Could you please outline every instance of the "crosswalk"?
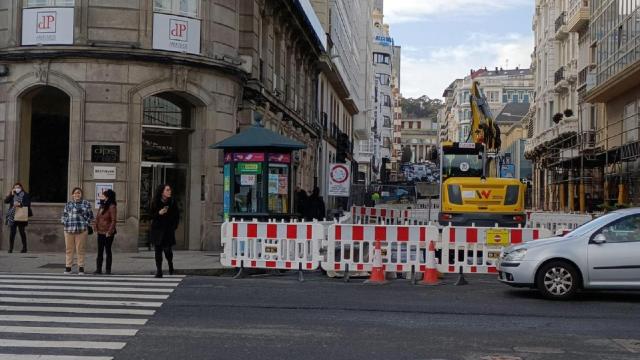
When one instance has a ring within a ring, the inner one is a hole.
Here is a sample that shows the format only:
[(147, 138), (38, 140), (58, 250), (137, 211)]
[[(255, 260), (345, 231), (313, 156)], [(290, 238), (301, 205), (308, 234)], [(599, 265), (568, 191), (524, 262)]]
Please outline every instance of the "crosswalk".
[(171, 276), (159, 279), (148, 276), (90, 276), (25, 273), (18, 274), (0, 273), (0, 360), (111, 360), (155, 313), (169, 297), (182, 280), (182, 276)]

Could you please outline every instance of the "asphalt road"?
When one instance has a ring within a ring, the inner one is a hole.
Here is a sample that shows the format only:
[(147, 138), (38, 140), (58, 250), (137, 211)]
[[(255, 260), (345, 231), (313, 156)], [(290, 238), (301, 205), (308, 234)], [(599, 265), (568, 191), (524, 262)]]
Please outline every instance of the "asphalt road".
[(623, 292), (587, 293), (570, 302), (554, 302), (542, 299), (535, 291), (509, 288), (486, 276), (467, 277), (471, 285), (459, 287), (452, 286), (455, 278), (446, 278), (448, 284), (435, 287), (412, 286), (407, 280), (397, 280), (385, 286), (365, 286), (360, 279), (347, 283), (318, 275), (307, 276), (305, 283), (298, 283), (294, 275), (249, 278), (237, 280), (226, 277), (187, 277), (157, 313), (117, 355), (115, 359), (395, 359), (556, 359), (561, 360), (609, 359), (613, 360), (640, 359), (640, 293)]

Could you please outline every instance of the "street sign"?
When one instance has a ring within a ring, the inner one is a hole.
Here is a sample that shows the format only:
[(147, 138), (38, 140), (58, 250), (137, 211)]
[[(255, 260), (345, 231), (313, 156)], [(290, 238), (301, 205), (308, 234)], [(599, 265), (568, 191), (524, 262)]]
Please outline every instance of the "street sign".
[(347, 165), (343, 164), (330, 164), (329, 179), (329, 183), (328, 196), (349, 197), (350, 191), (350, 170)]
[(486, 233), (486, 241), (487, 245), (496, 245), (505, 246), (510, 244), (509, 236), (509, 229), (488, 229)]

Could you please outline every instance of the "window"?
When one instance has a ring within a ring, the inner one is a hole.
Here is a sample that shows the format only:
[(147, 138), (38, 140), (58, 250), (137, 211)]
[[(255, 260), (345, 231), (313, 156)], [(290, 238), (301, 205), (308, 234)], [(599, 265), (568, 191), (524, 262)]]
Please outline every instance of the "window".
[(381, 53), (377, 53), (377, 52), (373, 54), (373, 60), (375, 64), (384, 64), (389, 65), (390, 63), (390, 56), (389, 54)]
[(487, 91), (487, 97), (489, 102), (496, 103), (500, 101), (499, 98), (499, 92), (497, 91)]
[(392, 127), (391, 126), (391, 121), (390, 117), (386, 116), (383, 116), (383, 127), (388, 128)]
[(503, 103), (507, 103), (508, 101), (508, 95), (505, 93), (503, 93), (502, 100)]
[(390, 85), (390, 75), (386, 74), (377, 74), (376, 78), (380, 81), (378, 82), (382, 85)]
[(632, 242), (636, 242), (640, 241), (640, 215), (632, 215), (614, 222), (602, 228), (598, 233), (603, 234), (606, 238), (608, 243)]
[(626, 104), (624, 108), (623, 120), (624, 142), (627, 143), (633, 142), (638, 140), (638, 114), (636, 105), (636, 101)]
[(25, 8), (46, 7), (73, 7), (75, 4), (75, 0), (25, 0), (24, 5)]
[(389, 107), (391, 106), (391, 99), (389, 95), (383, 95), (383, 105)]
[(241, 162), (236, 164), (235, 173), (235, 182), (233, 200), (233, 212), (244, 213), (257, 213), (262, 207), (262, 193), (263, 189), (262, 168), (262, 163)]
[(154, 0), (154, 11), (159, 12), (190, 17), (198, 17), (200, 8), (200, 0)]
[(268, 213), (287, 213), (289, 200), (288, 196), (289, 170), (289, 164), (269, 164), (268, 195), (269, 193), (268, 206)]

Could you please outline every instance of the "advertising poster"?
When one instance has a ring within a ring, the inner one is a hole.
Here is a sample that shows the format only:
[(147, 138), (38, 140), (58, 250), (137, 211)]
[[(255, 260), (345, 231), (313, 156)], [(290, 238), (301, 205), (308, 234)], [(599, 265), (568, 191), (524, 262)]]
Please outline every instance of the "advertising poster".
[(74, 7), (59, 7), (57, 8), (29, 8), (23, 10), (22, 45), (38, 45), (36, 44), (51, 45), (55, 44), (64, 45), (69, 45), (73, 44), (74, 40), (73, 36), (74, 32)]
[(288, 179), (287, 175), (279, 175), (278, 180), (278, 194), (283, 195), (287, 195), (288, 193)]
[(277, 174), (269, 174), (268, 189), (268, 193), (271, 194), (278, 194), (279, 184), (279, 175)]
[(200, 20), (173, 15), (154, 13), (153, 36), (153, 48), (155, 49), (195, 54), (200, 55), (200, 46), (201, 24)]
[(241, 185), (244, 186), (254, 186), (256, 182), (256, 175), (241, 175)]
[(223, 209), (224, 217), (225, 221), (229, 219), (230, 205), (230, 181), (231, 181), (230, 177), (230, 173), (231, 165), (226, 163), (224, 166), (224, 172), (223, 189), (224, 193), (223, 198)]
[(95, 207), (97, 210), (100, 206), (99, 202), (100, 200), (100, 195), (105, 191), (109, 189), (113, 190), (114, 188), (114, 184), (112, 183), (96, 183), (95, 192)]

